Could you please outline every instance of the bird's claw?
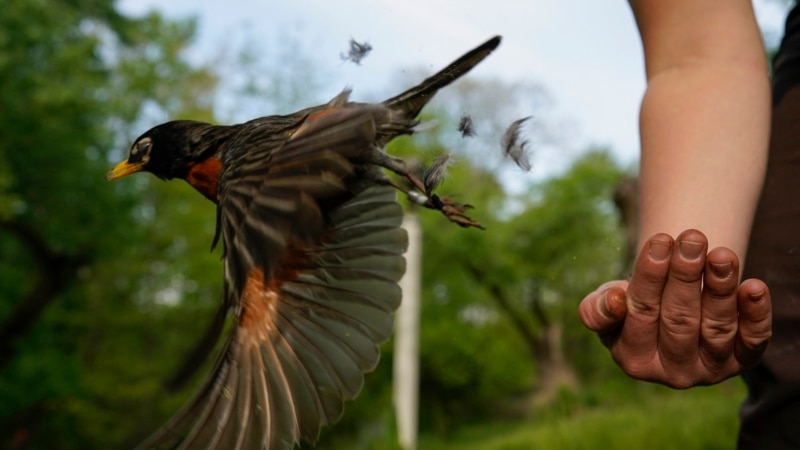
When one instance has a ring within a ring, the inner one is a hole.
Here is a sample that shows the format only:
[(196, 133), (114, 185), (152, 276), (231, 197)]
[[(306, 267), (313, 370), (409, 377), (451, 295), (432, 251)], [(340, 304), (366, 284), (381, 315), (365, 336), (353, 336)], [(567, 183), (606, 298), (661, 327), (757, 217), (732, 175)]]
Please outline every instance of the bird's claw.
[(439, 209), (450, 221), (455, 223), (462, 227), (468, 228), (472, 227), (480, 229), (485, 229), (479, 222), (472, 219), (464, 213), (474, 207), (468, 204), (460, 204), (453, 202), (448, 197), (441, 198), (434, 194), (430, 196), (431, 202), (435, 209)]
[(412, 188), (403, 188), (393, 183), (396, 188), (404, 192), (411, 201), (424, 207), (441, 211), (450, 221), (455, 223), (462, 227), (468, 228), (472, 227), (480, 229), (485, 229), (480, 223), (472, 219), (465, 214), (469, 209), (475, 209), (471, 204), (460, 204), (453, 201), (448, 197), (441, 197), (431, 192), (426, 192), (425, 187), (412, 173), (406, 172), (406, 179), (419, 190)]

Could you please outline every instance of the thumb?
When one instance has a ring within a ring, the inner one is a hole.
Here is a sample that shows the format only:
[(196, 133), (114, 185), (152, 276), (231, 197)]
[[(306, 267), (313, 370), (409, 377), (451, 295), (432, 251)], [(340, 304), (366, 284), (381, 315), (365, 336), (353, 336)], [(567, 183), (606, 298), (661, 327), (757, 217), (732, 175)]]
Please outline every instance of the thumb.
[(587, 328), (597, 333), (606, 333), (611, 332), (621, 327), (625, 319), (627, 311), (624, 286), (628, 283), (623, 281), (606, 283), (596, 290), (585, 297), (581, 302), (579, 306), (579, 312), (581, 320)]

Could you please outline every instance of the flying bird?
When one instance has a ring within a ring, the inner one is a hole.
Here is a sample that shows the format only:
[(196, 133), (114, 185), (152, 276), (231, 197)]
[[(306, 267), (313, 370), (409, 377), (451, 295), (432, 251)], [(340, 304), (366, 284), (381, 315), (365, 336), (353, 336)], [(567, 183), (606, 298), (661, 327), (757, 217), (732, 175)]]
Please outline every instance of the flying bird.
[[(431, 193), (403, 160), (384, 153), (384, 145), (397, 136), (413, 134), (419, 125), (418, 114), (437, 91), (475, 67), (501, 43), (498, 35), (471, 51), (420, 84), (379, 104), (351, 103), (347, 90), (327, 103), (290, 114), (261, 117), (240, 124), (225, 126), (185, 120), (166, 122), (147, 131), (132, 144), (128, 158), (108, 172), (109, 181), (137, 172), (149, 172), (164, 180), (183, 179), (216, 205), (217, 224), (211, 247), (222, 243), (225, 286), (221, 308), (233, 312), (235, 322), (207, 381), (187, 404), (163, 427), (141, 444), (139, 448), (226, 449), (293, 449), (299, 442), (314, 443), (322, 426), (334, 423), (342, 414), (344, 401), (355, 398), (362, 386), (365, 373), (374, 369), (379, 359), (379, 346), (392, 332), (392, 315), (402, 299), (398, 282), (405, 269), (406, 232), (401, 228), (402, 209), (396, 199), (398, 190), (428, 208), (441, 211), (449, 220), (463, 227), (481, 226), (464, 214), (469, 207)], [(405, 182), (401, 184), (385, 174), (384, 168)]]

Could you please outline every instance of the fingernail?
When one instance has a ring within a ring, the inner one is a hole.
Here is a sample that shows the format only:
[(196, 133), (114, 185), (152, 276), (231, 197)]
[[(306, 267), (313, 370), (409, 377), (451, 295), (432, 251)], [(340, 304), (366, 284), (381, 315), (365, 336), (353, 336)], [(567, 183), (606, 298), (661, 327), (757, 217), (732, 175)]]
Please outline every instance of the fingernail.
[(610, 288), (603, 293), (606, 301), (606, 304), (609, 310), (612, 309), (614, 304), (616, 303), (620, 303), (621, 299), (620, 295), (615, 290), (612, 294)]
[(672, 248), (672, 242), (668, 241), (655, 240), (651, 240), (649, 246), (649, 254), (653, 260), (658, 261), (662, 261), (666, 259), (670, 256)]
[(624, 292), (619, 292), (619, 291), (610, 297), (609, 305), (612, 309), (613, 313), (617, 316), (624, 316), (627, 312), (627, 307), (626, 296)]
[(704, 244), (698, 242), (690, 241), (678, 241), (678, 248), (679, 252), (685, 259), (692, 260), (696, 259), (700, 257), (704, 249)]
[(764, 297), (766, 292), (762, 290), (762, 291), (755, 293), (751, 293), (749, 296), (751, 302), (753, 303), (757, 303), (761, 301)]
[(728, 262), (729, 263), (721, 263), (723, 264), (715, 263), (710, 263), (709, 265), (711, 270), (716, 277), (721, 278), (727, 278), (732, 273), (733, 269), (732, 263)]

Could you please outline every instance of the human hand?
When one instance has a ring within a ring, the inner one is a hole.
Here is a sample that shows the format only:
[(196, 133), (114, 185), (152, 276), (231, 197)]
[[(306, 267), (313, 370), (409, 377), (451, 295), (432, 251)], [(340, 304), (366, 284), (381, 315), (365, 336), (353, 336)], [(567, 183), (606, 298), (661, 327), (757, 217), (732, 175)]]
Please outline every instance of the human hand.
[(686, 230), (674, 240), (667, 234), (658, 234), (649, 239), (640, 252), (630, 281), (617, 280), (605, 283), (582, 300), (579, 309), (581, 319), (585, 326), (598, 334), (605, 345), (610, 349), (612, 357), (625, 373), (634, 378), (664, 384), (676, 389), (718, 383), (756, 364), (765, 350), (771, 334), (771, 300), (766, 283), (756, 279), (746, 280), (739, 285), (739, 261), (734, 252), (722, 246), (707, 253), (708, 242), (704, 234), (696, 230)]

